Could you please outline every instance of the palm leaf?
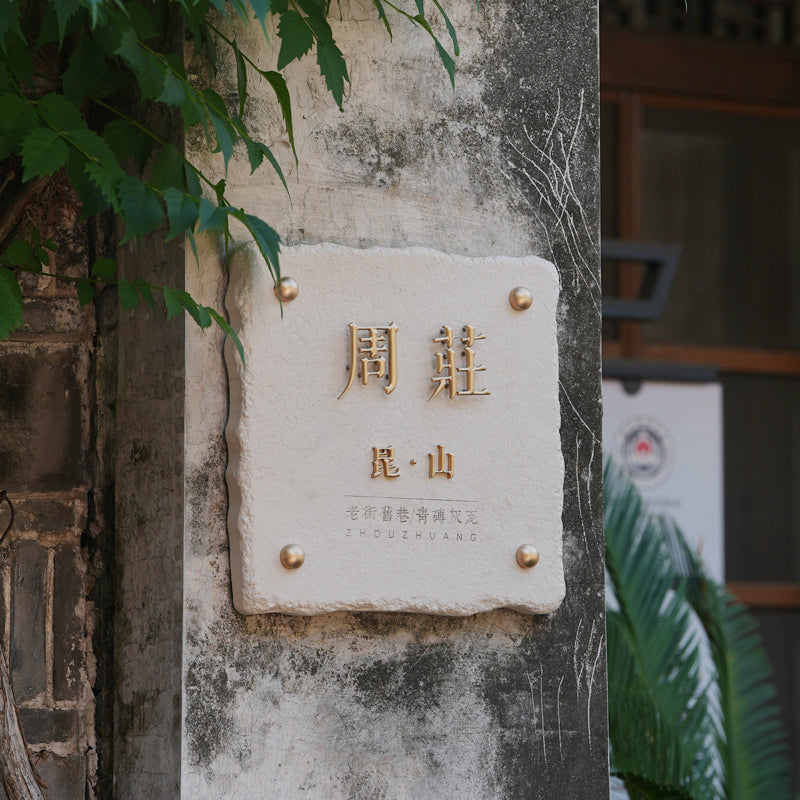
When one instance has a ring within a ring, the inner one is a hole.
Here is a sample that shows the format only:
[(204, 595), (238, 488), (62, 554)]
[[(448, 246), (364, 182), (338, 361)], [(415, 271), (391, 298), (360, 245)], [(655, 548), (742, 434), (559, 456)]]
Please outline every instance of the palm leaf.
[(609, 463), (605, 472), (607, 565), (611, 584), (608, 617), (609, 701), (613, 772), (623, 779), (632, 798), (664, 797), (721, 798), (728, 800), (790, 800), (790, 767), (767, 663), (752, 617), (721, 587), (706, 575), (701, 563), (673, 522), (648, 515), (638, 491), (626, 476)]
[[(638, 765), (642, 775), (658, 785), (676, 787), (699, 799), (715, 800), (720, 796), (711, 743), (717, 735), (709, 709), (709, 675), (701, 673), (702, 648), (691, 605), (674, 589), (677, 580), (658, 522), (647, 514), (638, 491), (613, 468), (606, 468), (606, 521), (607, 569), (619, 611), (608, 610), (609, 705), (615, 771), (632, 775)], [(625, 739), (626, 728), (630, 729), (631, 738)]]
[(725, 795), (728, 800), (748, 800), (759, 798), (774, 800), (790, 800), (790, 766), (785, 733), (781, 724), (776, 692), (771, 682), (772, 673), (762, 646), (755, 619), (725, 589), (706, 575), (700, 562), (673, 521), (664, 521), (665, 542), (680, 579), (680, 588), (697, 612), (708, 635), (719, 678), (723, 728), (720, 744), (720, 754), (725, 767)]

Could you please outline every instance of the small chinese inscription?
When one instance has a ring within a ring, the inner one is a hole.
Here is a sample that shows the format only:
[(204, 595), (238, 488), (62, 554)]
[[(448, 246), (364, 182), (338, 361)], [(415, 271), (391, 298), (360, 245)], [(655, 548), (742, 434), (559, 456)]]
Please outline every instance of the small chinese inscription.
[(451, 543), (478, 542), (480, 534), (479, 511), (475, 501), (459, 501), (451, 502), (433, 499), (409, 501), (395, 498), (358, 498), (359, 502), (347, 504), (344, 512), (345, 524), (343, 531), (346, 537), (374, 541), (379, 540), (405, 542)]
[(350, 357), (348, 382), (339, 397), (343, 397), (353, 385), (357, 371), (363, 386), (368, 384), (370, 376), (379, 379), (386, 378), (388, 384), (383, 387), (386, 394), (391, 394), (397, 386), (397, 345), (396, 341), (398, 327), (393, 323), (387, 326), (359, 326), (351, 322), (348, 327), (349, 331), (349, 347)]

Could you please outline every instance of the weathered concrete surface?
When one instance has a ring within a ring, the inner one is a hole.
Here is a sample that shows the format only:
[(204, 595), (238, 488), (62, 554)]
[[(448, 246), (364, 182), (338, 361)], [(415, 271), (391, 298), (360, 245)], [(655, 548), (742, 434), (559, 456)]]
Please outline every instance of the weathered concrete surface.
[[(293, 206), (267, 170), (249, 178), (244, 164), (232, 166), (229, 184), (234, 201), (256, 207), (292, 243), (326, 241), (353, 246), (424, 246), (472, 256), (535, 254), (555, 262), (561, 278), (559, 321), (561, 440), (565, 460), (564, 551), (567, 599), (553, 616), (530, 618), (505, 610), (458, 619), (402, 614), (340, 613), (311, 618), (239, 616), (232, 608), (226, 533), (226, 380), (219, 337), (187, 327), (186, 342), (185, 516), (182, 765), (180, 796), (188, 798), (250, 797), (336, 800), (596, 798), (607, 796), (607, 777), (601, 497), (598, 134), (596, 7), (586, 0), (515, 2), (449, 3), (463, 48), (454, 93), (427, 38), (398, 21), (391, 46), (369, 3), (343, 1), (335, 31), (349, 60), (353, 91), (341, 114), (323, 91), (312, 59), (290, 70), (301, 169), (296, 172), (284, 141), (275, 142), (288, 174)], [(209, 302), (222, 303), (224, 282), (213, 245), (206, 242), (200, 271), (187, 260), (187, 288)], [(271, 100), (262, 100), (252, 118), (268, 135), (278, 135)], [(277, 53), (263, 52), (262, 66), (272, 66)], [(252, 49), (255, 40), (240, 34), (240, 46)]]

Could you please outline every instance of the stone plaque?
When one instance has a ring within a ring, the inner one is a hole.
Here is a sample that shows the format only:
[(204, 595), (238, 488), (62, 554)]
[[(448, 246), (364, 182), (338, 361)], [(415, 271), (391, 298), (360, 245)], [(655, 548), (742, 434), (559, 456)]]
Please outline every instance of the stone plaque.
[(234, 604), (241, 613), (313, 614), (346, 609), (408, 611), (462, 616), (503, 606), (534, 614), (554, 611), (564, 596), (561, 525), (563, 462), (561, 453), (556, 313), (559, 285), (554, 265), (538, 258), (464, 258), (422, 249), (355, 249), (321, 244), (285, 249), (281, 272), (297, 281), (297, 297), (280, 305), (264, 266), (234, 265), (226, 304), (246, 350), (246, 369), (230, 345), (227, 352), (232, 409), (228, 426), (231, 560)]

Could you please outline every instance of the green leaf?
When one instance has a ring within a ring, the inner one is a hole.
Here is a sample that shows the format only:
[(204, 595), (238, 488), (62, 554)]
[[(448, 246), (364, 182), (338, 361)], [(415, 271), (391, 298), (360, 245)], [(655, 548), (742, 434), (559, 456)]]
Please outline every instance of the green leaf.
[(80, 305), (83, 306), (90, 304), (94, 299), (94, 285), (88, 279), (80, 278), (77, 282), (77, 292)]
[(88, 165), (95, 163), (89, 162), (75, 149), (70, 147), (70, 154), (65, 169), (68, 178), (81, 202), (81, 219), (85, 220), (108, 209), (111, 205), (96, 181), (89, 175), (86, 169)]
[(276, 281), (280, 280), (279, 254), (281, 239), (275, 230), (258, 217), (240, 212), (241, 216), (237, 216), (246, 226), (267, 263), (273, 276)]
[(0, 266), (0, 340), (7, 339), (10, 333), (22, 325), (23, 315), (23, 303), (21, 291), (15, 275), (11, 270)]
[(160, 94), (156, 99), (168, 105), (181, 105), (184, 101), (186, 96), (185, 85), (184, 81), (171, 70), (165, 70), (164, 77), (163, 88)]
[(193, 229), (198, 220), (199, 212), (199, 202), (193, 197), (182, 192), (173, 186), (166, 189), (164, 195), (170, 227), (166, 241), (169, 241), (179, 235)]
[(183, 116), (187, 127), (198, 125), (202, 125), (207, 138), (209, 134), (205, 104), (198, 98), (203, 97), (198, 92), (190, 87), (185, 94), (184, 100), (181, 104), (181, 112)]
[(129, 158), (133, 158), (141, 174), (151, 155), (154, 141), (141, 129), (122, 119), (117, 119), (106, 125), (103, 131), (103, 139), (114, 153), (119, 163), (123, 163)]
[(57, 252), (57, 247), (51, 239), (42, 239), (39, 229), (35, 228), (31, 234), (31, 244), (35, 257), (41, 265), (49, 264), (50, 252)]
[(70, 57), (69, 62), (63, 76), (62, 83), (65, 95), (78, 106), (89, 96), (105, 96), (106, 92), (101, 90), (108, 82), (109, 69), (95, 39), (84, 34), (80, 39)]
[(175, 293), (182, 305), (202, 330), (208, 328), (211, 324), (211, 317), (208, 310), (205, 306), (200, 305), (186, 292), (178, 289)]
[(122, 168), (117, 164), (115, 155), (107, 143), (97, 134), (90, 130), (85, 128), (66, 132), (64, 136), (67, 141), (82, 153), (84, 157), (99, 162), (108, 162), (115, 165), (119, 178), (124, 174)]
[(247, 68), (243, 56), (238, 47), (236, 40), (234, 38), (233, 43), (233, 47), (235, 55), (237, 71), (237, 91), (239, 99), (239, 107), (238, 116), (242, 117), (244, 114), (247, 96)]
[(128, 27), (124, 32), (120, 43), (114, 52), (122, 57), (133, 73), (145, 99), (155, 99), (161, 94), (169, 68), (141, 45), (135, 30)]
[(214, 111), (221, 116), (228, 116), (227, 108), (223, 99), (215, 90), (207, 89), (202, 92), (203, 99), (208, 109)]
[(163, 190), (181, 185), (183, 180), (183, 161), (181, 155), (175, 146), (167, 143), (158, 153), (153, 163), (150, 179), (152, 184)]
[(33, 248), (29, 242), (21, 239), (13, 239), (2, 253), (2, 262), (7, 265), (23, 269), (30, 272), (42, 272), (42, 263), (36, 256)]
[(393, 36), (389, 21), (386, 15), (383, 5), (380, 0), (372, 0), (377, 9), (379, 18), (383, 23), (390, 40), (392, 40)]
[(96, 25), (105, 19), (104, 6), (104, 0), (85, 0), (85, 4), (89, 7), (92, 27), (98, 26)]
[(133, 284), (124, 280), (119, 280), (119, 292), (123, 310), (130, 310), (138, 306), (140, 299), (139, 293)]
[(86, 171), (87, 160), (73, 147), (69, 147), (70, 152), (64, 170), (81, 203), (81, 221), (86, 220), (110, 208), (111, 204), (95, 182)]
[(40, 244), (44, 247), (52, 252), (57, 252), (58, 247), (53, 240), (49, 238), (41, 241), (40, 235), (38, 229), (33, 232), (34, 240), (37, 245)]
[(53, 0), (53, 5), (55, 9), (58, 25), (59, 45), (63, 42), (66, 29), (69, 21), (78, 10), (80, 6), (79, 0)]
[[(6, 57), (4, 64), (15, 78), (18, 85), (32, 86), (34, 82), (33, 69), (33, 53), (26, 39), (21, 35), (12, 32), (6, 38), (5, 43)], [(17, 6), (17, 2), (9, 3)], [(4, 3), (0, 3), (1, 9)]]
[(187, 192), (195, 198), (199, 198), (202, 192), (202, 188), (198, 174), (198, 170), (184, 160), (184, 187)]
[(249, 0), (249, 3), (252, 8), (266, 38), (267, 35), (266, 24), (266, 18), (267, 14), (270, 10), (270, 0)]
[(267, 146), (260, 142), (257, 142), (249, 138), (244, 138), (251, 169), (251, 174), (260, 166), (264, 158), (268, 160), (281, 180), (285, 189), (288, 193), (288, 186), (282, 170), (273, 153)]
[(58, 22), (54, 4), (46, 3), (40, 9), (39, 31), (35, 44), (32, 49), (40, 52), (46, 45), (55, 43), (62, 44), (59, 40)]
[[(217, 74), (217, 62), (218, 62), (216, 45), (214, 37), (209, 29), (201, 26), (198, 30), (195, 40), (195, 47), (198, 53), (203, 55), (205, 60), (211, 69), (214, 78)], [(205, 25), (205, 16), (208, 11), (204, 11), (202, 15), (203, 19), (203, 25)]]
[(227, 217), (227, 211), (212, 202), (206, 198), (201, 198), (199, 206), (199, 223), (197, 229), (197, 233), (207, 230), (213, 232), (225, 232), (228, 226)]
[(441, 60), (450, 78), (452, 87), (454, 87), (455, 63), (453, 59), (443, 47), (433, 32), (426, 18), (421, 14), (414, 17), (409, 17), (427, 32), (433, 40)]
[[(90, 161), (85, 163), (84, 171), (91, 179), (102, 195), (111, 205), (115, 212), (119, 212), (119, 198), (117, 189), (119, 182), (124, 175), (116, 161), (108, 161), (98, 162)], [(81, 201), (86, 202), (85, 192), (76, 186)]]
[(239, 18), (243, 20), (249, 21), (248, 17), (247, 8), (247, 4), (242, 0), (229, 0), (230, 4), (233, 8)]
[(294, 139), (290, 96), (286, 82), (284, 78), (280, 73), (273, 71), (268, 71), (260, 73), (270, 84), (274, 92), (279, 104), (286, 129), (290, 145), (295, 156), (295, 161), (297, 164), (297, 156)]
[(140, 280), (132, 281), (132, 285), (135, 286), (142, 298), (151, 310), (151, 311), (156, 312), (155, 304), (151, 286), (146, 281)]
[(48, 93), (37, 102), (37, 110), (44, 120), (56, 131), (71, 131), (88, 127), (78, 107), (62, 94)]
[(245, 365), (245, 357), (243, 345), (239, 337), (230, 325), (227, 320), (212, 308), (206, 308), (212, 318), (223, 331), (227, 335), (231, 338), (235, 345), (243, 366)]
[(226, 169), (233, 152), (233, 145), (236, 139), (236, 132), (229, 117), (226, 106), (219, 94), (211, 90), (204, 90), (203, 95), (206, 105), (206, 112), (214, 130), (217, 141), (217, 146), (213, 152), (223, 152)]
[(14, 90), (16, 86), (16, 84), (8, 68), (7, 63), (0, 59), (0, 94)]
[(118, 6), (123, 9), (126, 22), (132, 26), (139, 40), (145, 42), (157, 37), (164, 31), (159, 29), (158, 20), (163, 25), (163, 12), (159, 14), (161, 7), (159, 3), (151, 3), (145, 4), (138, 2), (126, 2), (124, 6), (118, 1)]
[(120, 210), (121, 216), (126, 226), (125, 232), (121, 244), (132, 238), (148, 232), (157, 227), (163, 220), (163, 211), (159, 194), (150, 186), (130, 176), (126, 176), (119, 182)]
[(69, 156), (69, 147), (56, 131), (45, 128), (36, 128), (26, 135), (22, 142), (23, 181), (27, 181), (37, 177), (51, 175), (65, 165)]
[(225, 193), (226, 183), (225, 179), (220, 179), (217, 183), (213, 185), (213, 189), (219, 206), (225, 206), (227, 205), (224, 194)]
[(183, 306), (177, 292), (164, 286), (162, 289), (165, 301), (167, 319), (170, 319), (183, 312)]
[(341, 52), (332, 39), (329, 43), (318, 38), (317, 45), (317, 61), (321, 73), (324, 77), (328, 88), (332, 94), (338, 107), (342, 110), (342, 106), (344, 91), (344, 82), (349, 80), (345, 62)]
[(447, 52), (438, 40), (434, 36), (434, 41), (437, 51), (444, 66), (449, 76), (453, 89), (455, 86), (455, 63), (452, 57)]
[[(21, 4), (7, 0), (4, 2), (0, 2), (0, 46), (5, 54), (7, 52), (6, 39), (7, 32), (16, 32), (20, 38), (22, 35), (19, 22), (19, 18), (21, 13)], [(6, 338), (7, 334), (0, 336), (0, 338)]]
[(293, 10), (288, 10), (281, 14), (277, 30), (281, 43), (277, 65), (279, 71), (296, 59), (302, 58), (312, 47), (314, 40), (312, 31), (302, 16)]
[(190, 228), (186, 230), (186, 235), (191, 247), (194, 258), (197, 265), (199, 268), (199, 260), (197, 248), (196, 237), (193, 230)]
[(38, 118), (31, 103), (15, 94), (8, 93), (0, 95), (0, 159), (4, 159), (9, 155), (18, 151), (21, 141), (38, 123)]
[(233, 153), (233, 147), (236, 137), (235, 130), (226, 116), (222, 116), (213, 111), (209, 111), (209, 117), (216, 136), (217, 145), (213, 152), (222, 152), (226, 170), (230, 159)]
[(452, 42), (455, 56), (458, 56), (460, 52), (459, 44), (457, 39), (457, 35), (454, 27), (439, 1), (440, 0), (433, 0), (434, 3), (441, 15), (444, 21)]
[(116, 273), (116, 261), (112, 259), (102, 257), (97, 259), (96, 260), (91, 269), (91, 276), (104, 281), (112, 281)]

